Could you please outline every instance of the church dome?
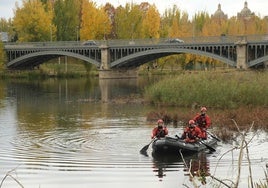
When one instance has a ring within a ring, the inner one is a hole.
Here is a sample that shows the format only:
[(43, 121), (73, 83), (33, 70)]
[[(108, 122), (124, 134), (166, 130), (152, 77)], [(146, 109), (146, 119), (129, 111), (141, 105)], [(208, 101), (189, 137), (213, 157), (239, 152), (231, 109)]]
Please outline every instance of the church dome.
[(246, 15), (250, 15), (251, 13), (250, 8), (249, 10), (248, 5), (246, 1), (244, 4), (244, 7), (241, 11), (241, 15), (246, 16)]
[(214, 14), (213, 16), (214, 18), (225, 19), (227, 18), (227, 14), (226, 16), (223, 11), (221, 9), (221, 4), (218, 4), (218, 8)]
[(245, 1), (244, 6), (244, 7), (241, 11), (239, 14), (238, 12), (238, 16), (241, 17), (246, 17), (254, 15), (254, 13), (250, 12), (252, 11), (248, 8), (248, 4), (247, 1)]

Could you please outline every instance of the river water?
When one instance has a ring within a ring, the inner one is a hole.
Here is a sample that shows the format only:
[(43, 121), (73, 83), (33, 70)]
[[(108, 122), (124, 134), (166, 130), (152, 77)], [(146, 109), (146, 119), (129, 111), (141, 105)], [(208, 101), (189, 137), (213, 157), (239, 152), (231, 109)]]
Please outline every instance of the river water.
[[(154, 158), (151, 154), (151, 147), (147, 150), (148, 155), (139, 154), (140, 149), (151, 142), (150, 133), (155, 124), (147, 121), (146, 117), (149, 112), (157, 110), (152, 106), (140, 104), (132, 101), (114, 102), (114, 99), (123, 98), (140, 93), (145, 85), (149, 85), (148, 78), (141, 78), (128, 80), (104, 80), (92, 79), (54, 80), (56, 79), (30, 81), (24, 80), (18, 80), (0, 81), (0, 168), (1, 187), (50, 188), (92, 187), (97, 188), (153, 187), (158, 188), (166, 187), (171, 188), (200, 186), (205, 187), (216, 187), (217, 182), (205, 176), (210, 174), (221, 180), (227, 179), (226, 183), (230, 185), (230, 181), (235, 181), (238, 175), (238, 162), (239, 149), (230, 150), (240, 144), (237, 140), (229, 143), (219, 143), (214, 154), (206, 151), (193, 156), (186, 157), (177, 156), (170, 158)], [(268, 138), (268, 132), (258, 131), (247, 134), (247, 140), (251, 140), (249, 146), (249, 156), (251, 165), (248, 165), (247, 155), (244, 151), (241, 167), (240, 188), (248, 185), (248, 178), (252, 170), (253, 180), (258, 183), (264, 180), (268, 162), (268, 152), (267, 148)], [(191, 181), (186, 165), (191, 166), (192, 175), (197, 175), (200, 169), (203, 173), (206, 181), (205, 186), (196, 178)], [(168, 125), (170, 137), (181, 133), (183, 128)]]

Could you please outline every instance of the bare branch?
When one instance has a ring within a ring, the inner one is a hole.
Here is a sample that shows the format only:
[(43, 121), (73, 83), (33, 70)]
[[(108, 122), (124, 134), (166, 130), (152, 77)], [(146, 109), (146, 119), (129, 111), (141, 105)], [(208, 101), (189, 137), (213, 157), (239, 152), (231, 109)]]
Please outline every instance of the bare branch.
[(13, 179), (14, 181), (18, 183), (20, 187), (24, 188), (24, 186), (15, 178), (10, 174), (15, 171), (17, 167), (13, 169), (9, 171), (8, 171), (4, 177), (1, 182), (0, 187), (1, 188), (3, 184), (7, 177), (9, 177)]

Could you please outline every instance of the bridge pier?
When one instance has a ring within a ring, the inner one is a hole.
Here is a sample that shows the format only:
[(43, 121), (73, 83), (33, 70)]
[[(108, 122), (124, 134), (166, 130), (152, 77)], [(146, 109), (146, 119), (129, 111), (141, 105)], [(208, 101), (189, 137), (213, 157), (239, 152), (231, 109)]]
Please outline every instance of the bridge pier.
[(236, 44), (237, 60), (237, 69), (248, 69), (247, 60), (247, 43), (245, 39), (242, 39), (242, 40), (235, 43)]
[(110, 69), (110, 58), (109, 47), (106, 45), (102, 45), (100, 46), (101, 52), (101, 64), (99, 72), (99, 78), (103, 79), (124, 78), (136, 78), (137, 76), (137, 68), (133, 69), (125, 69), (127, 68), (121, 69)]
[(106, 45), (102, 45), (100, 46), (101, 52), (101, 64), (100, 69), (102, 69), (106, 70), (110, 69), (109, 62), (110, 62), (110, 58), (109, 47), (105, 44)]

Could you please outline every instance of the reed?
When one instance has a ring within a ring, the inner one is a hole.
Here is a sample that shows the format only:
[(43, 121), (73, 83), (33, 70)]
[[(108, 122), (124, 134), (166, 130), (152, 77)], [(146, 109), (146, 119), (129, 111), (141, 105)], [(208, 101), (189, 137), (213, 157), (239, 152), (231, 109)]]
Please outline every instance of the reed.
[[(235, 150), (239, 150), (238, 160), (237, 161), (238, 163), (236, 168), (237, 170), (237, 175), (236, 180), (228, 179), (222, 179), (216, 178), (216, 176), (217, 164), (214, 172), (210, 177), (217, 182), (221, 184), (216, 186), (218, 187), (222, 187), (219, 185), (223, 185), (225, 187), (235, 188), (239, 187), (239, 186), (241, 179), (241, 175), (242, 167), (248, 166), (248, 187), (253, 188), (267, 188), (268, 186), (267, 172), (264, 170), (265, 177), (265, 181), (259, 180), (257, 183), (254, 179), (251, 166), (251, 162), (249, 150), (248, 148), (250, 143), (253, 139), (255, 135), (248, 139), (246, 139), (246, 135), (252, 130), (254, 126), (254, 121), (249, 128), (241, 129), (238, 125), (236, 121), (232, 120), (237, 130), (237, 134), (239, 135), (239, 139), (237, 139), (237, 143), (239, 144), (226, 152), (221, 156), (218, 162), (226, 155)], [(243, 160), (244, 158), (245, 162), (243, 164)], [(234, 163), (233, 161), (232, 164)]]
[(237, 108), (241, 106), (268, 106), (268, 87), (267, 83), (268, 77), (268, 72), (238, 71), (233, 72), (222, 73), (216, 72), (186, 72), (175, 77), (170, 77), (146, 88), (144, 95), (147, 102), (158, 105), (166, 105), (175, 106), (190, 107), (194, 104), (207, 106), (217, 108), (228, 109)]
[[(214, 129), (214, 133), (224, 141), (230, 141), (236, 128), (231, 120), (235, 120), (241, 128), (249, 127), (253, 121), (255, 124), (254, 129), (261, 129), (268, 130), (268, 124), (267, 120), (268, 114), (268, 86), (267, 82), (268, 78), (268, 72), (246, 71), (235, 71), (231, 72), (186, 72), (175, 77), (167, 78), (145, 89), (144, 97), (146, 102), (161, 106), (161, 112), (152, 112), (147, 115), (147, 120), (154, 120), (158, 118), (162, 118), (167, 120), (167, 123), (173, 123), (173, 125), (177, 126), (179, 122), (188, 122), (198, 112), (200, 106), (204, 106), (208, 107), (209, 111), (208, 113), (212, 120), (212, 126)], [(162, 110), (169, 106), (182, 107), (187, 107), (189, 111), (168, 111)]]
[[(240, 129), (236, 122), (232, 120), (236, 129), (236, 131), (239, 136), (237, 140), (237, 145), (232, 148), (221, 155), (215, 167), (214, 172), (210, 173), (206, 172), (207, 173), (199, 173), (193, 174), (191, 170), (191, 160), (188, 166), (184, 159), (184, 156), (180, 152), (180, 157), (182, 158), (184, 165), (188, 171), (189, 175), (189, 179), (193, 186), (182, 184), (186, 187), (193, 187), (195, 188), (200, 187), (205, 184), (209, 187), (222, 188), (224, 187), (229, 188), (238, 188), (241, 183), (241, 174), (242, 170), (246, 170), (248, 167), (248, 177), (247, 187), (252, 188), (268, 188), (268, 183), (267, 168), (264, 172), (265, 178), (258, 180), (254, 179), (254, 175), (252, 169), (252, 165), (250, 157), (249, 149), (248, 148), (251, 141), (253, 140), (254, 136), (246, 140), (246, 136), (251, 130), (254, 126), (254, 121), (249, 128), (245, 129)], [(225, 178), (217, 178), (217, 169), (220, 162), (226, 155), (232, 154), (236, 149), (238, 152), (238, 156), (237, 160), (233, 159), (231, 164), (235, 165), (236, 173), (236, 177), (231, 179)], [(197, 171), (198, 172), (202, 172), (201, 165)], [(268, 166), (266, 163), (266, 168)]]

